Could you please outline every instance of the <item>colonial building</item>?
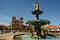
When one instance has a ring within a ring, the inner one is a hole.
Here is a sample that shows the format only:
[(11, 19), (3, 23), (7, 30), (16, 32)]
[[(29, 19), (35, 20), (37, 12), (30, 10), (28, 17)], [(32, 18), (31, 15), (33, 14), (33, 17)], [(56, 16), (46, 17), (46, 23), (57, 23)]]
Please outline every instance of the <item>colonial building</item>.
[(44, 29), (50, 31), (60, 31), (60, 26), (48, 25), (50, 26), (42, 26), (41, 29)]
[(23, 24), (23, 17), (20, 17), (20, 19), (18, 21), (14, 15), (12, 18), (12, 27), (16, 29), (18, 29), (22, 28)]

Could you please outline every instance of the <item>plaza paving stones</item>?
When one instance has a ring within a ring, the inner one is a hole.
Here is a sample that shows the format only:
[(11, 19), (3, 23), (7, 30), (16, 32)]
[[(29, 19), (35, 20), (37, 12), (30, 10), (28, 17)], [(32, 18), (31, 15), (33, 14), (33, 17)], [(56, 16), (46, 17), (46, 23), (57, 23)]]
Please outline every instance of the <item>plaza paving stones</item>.
[(4, 34), (0, 34), (0, 39), (9, 40), (13, 40), (13, 36), (17, 34), (24, 34), (26, 32), (16, 32), (15, 34), (12, 32)]

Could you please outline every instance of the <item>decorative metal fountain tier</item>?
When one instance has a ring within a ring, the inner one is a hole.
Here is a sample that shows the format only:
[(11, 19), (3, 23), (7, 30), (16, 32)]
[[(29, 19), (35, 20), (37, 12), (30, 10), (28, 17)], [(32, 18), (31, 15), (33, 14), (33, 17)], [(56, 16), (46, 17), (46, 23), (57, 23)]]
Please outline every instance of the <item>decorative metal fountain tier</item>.
[(25, 23), (35, 25), (36, 23), (40, 23), (38, 24), (43, 25), (50, 24), (50, 21), (48, 20), (41, 19), (37, 20), (29, 20)]

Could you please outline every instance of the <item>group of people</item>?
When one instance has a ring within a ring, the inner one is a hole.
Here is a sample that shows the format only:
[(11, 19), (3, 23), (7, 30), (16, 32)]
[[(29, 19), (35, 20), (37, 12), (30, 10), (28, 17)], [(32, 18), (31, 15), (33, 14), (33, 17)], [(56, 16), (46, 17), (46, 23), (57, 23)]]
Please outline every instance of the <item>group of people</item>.
[(34, 31), (34, 26), (30, 25), (26, 26), (27, 25), (24, 25), (20, 27), (16, 30), (17, 29), (13, 29), (14, 33), (18, 30), (19, 31), (23, 31), (33, 33)]

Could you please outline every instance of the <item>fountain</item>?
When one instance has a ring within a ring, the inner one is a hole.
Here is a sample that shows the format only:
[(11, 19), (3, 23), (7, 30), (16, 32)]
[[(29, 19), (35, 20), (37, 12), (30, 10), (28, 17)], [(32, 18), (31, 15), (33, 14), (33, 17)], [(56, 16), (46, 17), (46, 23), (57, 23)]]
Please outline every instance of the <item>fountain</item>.
[(42, 38), (46, 38), (46, 36), (45, 31), (41, 29), (41, 26), (48, 24), (50, 24), (50, 21), (49, 20), (39, 19), (39, 14), (40, 16), (43, 12), (40, 7), (38, 1), (39, 0), (36, 0), (35, 9), (36, 10), (32, 11), (32, 14), (35, 15), (36, 19), (32, 20), (29, 20), (25, 23), (30, 24), (34, 26), (34, 30), (37, 34), (36, 33), (37, 36)]

